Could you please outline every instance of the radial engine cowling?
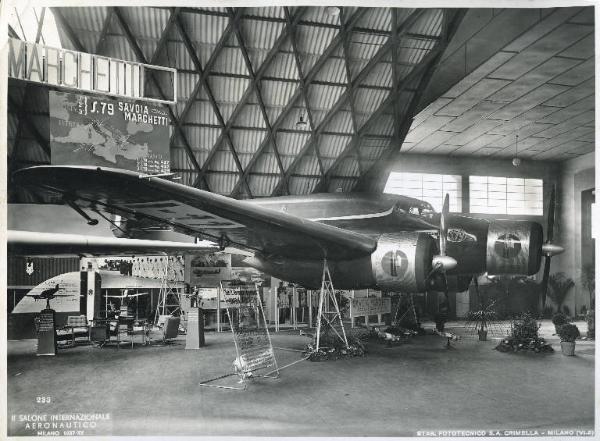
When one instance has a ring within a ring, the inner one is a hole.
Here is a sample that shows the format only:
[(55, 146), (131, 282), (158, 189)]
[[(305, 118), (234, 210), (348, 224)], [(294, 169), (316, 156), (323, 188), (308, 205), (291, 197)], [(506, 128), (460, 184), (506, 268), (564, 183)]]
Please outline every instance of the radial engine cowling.
[(432, 260), (436, 247), (434, 239), (429, 234), (412, 232), (399, 232), (380, 236), (376, 250), (371, 257), (372, 271), (377, 284), (382, 290), (411, 292), (422, 292), (426, 290), (426, 279), (432, 267)]
[(493, 275), (500, 274), (515, 274), (532, 275), (538, 272), (541, 264), (543, 237), (542, 227), (537, 222), (500, 220), (491, 222), (489, 226), (487, 242), (486, 261), (486, 268), (488, 273)]

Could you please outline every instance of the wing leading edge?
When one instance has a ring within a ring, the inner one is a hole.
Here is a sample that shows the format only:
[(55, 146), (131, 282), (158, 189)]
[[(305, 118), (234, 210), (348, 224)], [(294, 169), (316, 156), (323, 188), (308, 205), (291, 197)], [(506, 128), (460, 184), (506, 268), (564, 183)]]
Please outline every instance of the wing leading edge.
[(371, 254), (376, 247), (376, 241), (368, 236), (308, 220), (299, 217), (158, 178), (149, 178), (130, 171), (106, 168), (67, 166), (38, 166), (17, 171), (14, 176), (19, 185), (32, 186), (40, 190), (59, 195), (82, 206), (115, 214), (131, 220), (149, 222), (156, 225), (167, 226), (185, 234), (203, 237), (226, 245), (237, 246), (267, 255), (303, 259), (322, 259), (345, 260)]
[(12, 230), (7, 230), (7, 244), (9, 252), (14, 254), (31, 256), (36, 255), (99, 255), (103, 254), (126, 255), (145, 253), (182, 252), (199, 252), (214, 251), (215, 249), (198, 244), (168, 241), (131, 239), (73, 234), (51, 233)]

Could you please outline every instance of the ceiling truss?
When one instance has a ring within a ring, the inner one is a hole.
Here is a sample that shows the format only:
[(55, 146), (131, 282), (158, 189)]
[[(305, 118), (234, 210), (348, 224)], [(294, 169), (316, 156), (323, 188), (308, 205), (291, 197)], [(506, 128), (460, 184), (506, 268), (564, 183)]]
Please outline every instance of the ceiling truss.
[[(182, 74), (194, 79), (182, 106), (167, 106), (171, 121), (172, 171), (188, 175), (188, 185), (241, 198), (331, 190), (333, 180), (352, 180), (345, 191), (350, 190), (380, 161), (385, 160), (401, 144), (436, 60), (450, 39), (459, 14), (452, 10), (444, 11), (444, 26), (435, 26), (440, 10), (430, 9), (405, 10), (341, 7), (339, 17), (333, 18), (314, 7), (293, 7), (270, 8), (267, 14), (257, 8), (147, 8), (149, 14), (160, 16), (163, 24), (156, 34), (153, 52), (144, 51), (148, 36), (143, 35), (134, 8), (108, 7), (98, 20), (93, 40), (84, 37), (80, 17), (71, 10), (84, 8), (51, 8), (71, 49), (104, 55), (109, 51), (109, 40), (119, 38), (126, 42), (138, 62), (168, 66), (171, 61), (165, 55), (173, 44), (181, 46), (191, 65), (177, 68)], [(18, 116), (18, 138), (25, 128), (49, 156), (49, 143), (15, 97), (9, 96), (9, 105)], [(199, 29), (192, 28), (193, 16), (222, 24), (222, 32), (211, 42), (202, 42)], [(232, 111), (225, 113), (221, 80), (245, 83), (239, 97), (231, 106)], [(191, 112), (197, 102), (205, 102), (214, 115), (214, 120), (196, 119)], [(387, 147), (373, 156), (363, 151), (360, 146), (365, 137)], [(233, 50), (240, 52), (240, 67), (223, 66), (223, 53)], [(200, 143), (193, 133), (205, 130), (218, 131), (211, 144)], [(152, 89), (162, 98), (167, 97), (158, 79), (149, 74)], [(247, 116), (250, 108), (257, 109), (263, 124), (249, 124)], [(273, 35), (268, 44), (259, 39), (252, 26)], [(223, 150), (232, 156), (234, 169), (221, 164)], [(272, 84), (290, 93), (273, 97)], [(298, 114), (305, 118), (306, 127), (299, 127), (293, 121)], [(381, 120), (391, 114), (390, 130), (381, 127)], [(411, 95), (410, 105), (399, 104), (404, 92)], [(227, 186), (218, 182), (219, 176), (228, 179), (236, 178)], [(253, 57), (259, 50), (265, 52), (259, 63)], [(254, 147), (248, 148), (250, 135), (258, 139)], [(318, 104), (322, 94), (332, 97), (324, 104)], [(188, 159), (175, 161), (177, 150)], [(368, 104), (371, 95), (380, 97)], [(285, 72), (285, 58), (291, 63)], [(209, 44), (211, 51), (203, 50)]]

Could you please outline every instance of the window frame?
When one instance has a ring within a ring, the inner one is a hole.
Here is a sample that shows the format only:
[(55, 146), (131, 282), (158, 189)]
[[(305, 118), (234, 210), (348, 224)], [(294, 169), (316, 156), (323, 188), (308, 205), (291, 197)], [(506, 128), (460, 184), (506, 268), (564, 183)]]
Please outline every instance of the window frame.
[(500, 215), (544, 216), (544, 179), (536, 178), (497, 176), (469, 175), (469, 214)]
[[(463, 213), (463, 182), (464, 176), (459, 174), (451, 174), (435, 173), (392, 171), (389, 174), (383, 190), (384, 194), (395, 194), (403, 196), (410, 197), (430, 203), (438, 213), (442, 210), (443, 201), (446, 193), (450, 194), (450, 212), (457, 213)], [(410, 191), (393, 191), (393, 189), (407, 189)], [(401, 184), (406, 182), (406, 186)]]

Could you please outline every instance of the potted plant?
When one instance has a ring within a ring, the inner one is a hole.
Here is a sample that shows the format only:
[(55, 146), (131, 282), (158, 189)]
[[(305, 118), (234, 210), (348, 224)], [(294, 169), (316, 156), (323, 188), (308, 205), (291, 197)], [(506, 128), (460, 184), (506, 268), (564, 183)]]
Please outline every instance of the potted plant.
[(555, 303), (557, 308), (557, 312), (561, 312), (561, 307), (563, 303), (566, 298), (569, 291), (575, 286), (573, 279), (567, 277), (565, 273), (561, 272), (551, 274), (548, 280), (548, 288), (549, 286), (548, 295), (552, 301)]
[(567, 323), (559, 327), (558, 332), (559, 337), (561, 341), (561, 348), (563, 355), (570, 356), (574, 356), (575, 346), (575, 340), (581, 335), (576, 325)]
[(543, 338), (539, 337), (539, 328), (540, 326), (532, 315), (528, 313), (523, 313), (511, 322), (511, 331), (510, 335), (506, 337), (497, 345), (495, 349), (501, 352), (531, 351), (538, 353), (553, 352), (552, 346), (546, 342)]
[(568, 323), (568, 319), (567, 319), (566, 315), (560, 312), (556, 312), (552, 317), (552, 322), (555, 327), (555, 333), (558, 334), (559, 330), (560, 327)]
[(586, 309), (585, 319), (586, 319), (588, 328), (587, 337), (591, 339), (595, 339), (595, 314), (594, 310), (595, 306), (595, 272), (594, 265), (590, 264), (586, 264), (583, 268), (582, 275), (582, 283), (584, 287), (588, 290), (589, 296), (589, 303), (590, 307)]

